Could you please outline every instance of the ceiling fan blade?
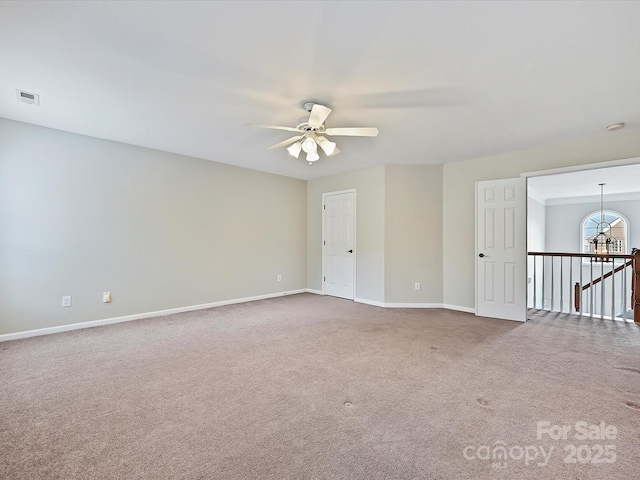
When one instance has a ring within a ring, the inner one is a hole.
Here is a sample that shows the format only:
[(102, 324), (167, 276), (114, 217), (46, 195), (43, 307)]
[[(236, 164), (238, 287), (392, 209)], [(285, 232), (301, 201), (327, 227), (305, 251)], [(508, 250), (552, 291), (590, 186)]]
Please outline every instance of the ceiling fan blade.
[(298, 135), (300, 136), (295, 136), (290, 138), (270, 147), (267, 148), (269, 149), (275, 149), (283, 147), (291, 144), (303, 138), (305, 136), (303, 135)]
[(324, 122), (331, 112), (332, 110), (325, 106), (318, 104), (314, 104), (311, 111), (308, 123), (311, 127), (320, 127)]
[(351, 127), (349, 128), (329, 128), (325, 129), (323, 133), (332, 136), (332, 135), (345, 136), (361, 136), (374, 137), (378, 135), (379, 131), (376, 127)]
[(247, 126), (254, 127), (262, 128), (275, 129), (288, 131), (293, 132), (299, 132), (298, 128), (293, 127), (279, 126), (269, 125), (251, 124), (247, 124)]

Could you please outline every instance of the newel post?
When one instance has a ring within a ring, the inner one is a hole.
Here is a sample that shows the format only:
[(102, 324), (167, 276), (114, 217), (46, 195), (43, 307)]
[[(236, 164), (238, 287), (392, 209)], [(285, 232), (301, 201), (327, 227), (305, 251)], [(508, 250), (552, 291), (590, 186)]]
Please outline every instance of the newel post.
[(632, 280), (631, 284), (632, 292), (632, 297), (631, 302), (634, 314), (634, 322), (640, 322), (640, 249), (634, 248), (631, 253), (632, 257)]

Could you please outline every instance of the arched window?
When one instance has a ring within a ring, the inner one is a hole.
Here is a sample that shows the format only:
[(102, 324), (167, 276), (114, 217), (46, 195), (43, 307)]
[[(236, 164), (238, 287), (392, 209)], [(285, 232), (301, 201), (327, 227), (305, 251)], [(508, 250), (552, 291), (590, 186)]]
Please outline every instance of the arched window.
[[(612, 238), (612, 242), (610, 246), (610, 253), (615, 254), (628, 254), (628, 236), (629, 226), (627, 220), (621, 213), (609, 210), (604, 210), (604, 220), (605, 224), (609, 224), (604, 233)], [(601, 211), (596, 211), (586, 216), (583, 221), (581, 227), (581, 233), (582, 253), (594, 254), (594, 245), (590, 240), (599, 233), (598, 227), (601, 222)]]

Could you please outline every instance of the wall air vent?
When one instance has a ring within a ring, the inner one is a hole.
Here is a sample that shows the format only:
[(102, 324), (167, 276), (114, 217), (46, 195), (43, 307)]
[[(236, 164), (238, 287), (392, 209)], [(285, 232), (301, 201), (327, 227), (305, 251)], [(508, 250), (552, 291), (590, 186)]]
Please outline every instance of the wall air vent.
[(39, 106), (39, 96), (40, 95), (16, 89), (16, 94), (18, 101), (29, 104)]

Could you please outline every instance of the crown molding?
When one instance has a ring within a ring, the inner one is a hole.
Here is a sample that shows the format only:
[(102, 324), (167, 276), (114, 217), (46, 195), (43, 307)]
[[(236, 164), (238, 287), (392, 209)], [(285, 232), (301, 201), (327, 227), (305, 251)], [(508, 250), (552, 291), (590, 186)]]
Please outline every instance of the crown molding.
[[(588, 196), (584, 196), (560, 198), (550, 198), (543, 202), (542, 203), (546, 206), (550, 206), (574, 204), (595, 203), (600, 203), (600, 195), (590, 195)], [(604, 195), (604, 202), (625, 201), (629, 201), (640, 200), (640, 192), (630, 192), (626, 193)]]

